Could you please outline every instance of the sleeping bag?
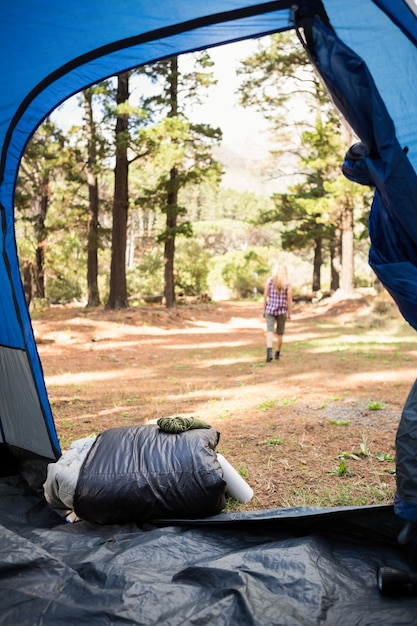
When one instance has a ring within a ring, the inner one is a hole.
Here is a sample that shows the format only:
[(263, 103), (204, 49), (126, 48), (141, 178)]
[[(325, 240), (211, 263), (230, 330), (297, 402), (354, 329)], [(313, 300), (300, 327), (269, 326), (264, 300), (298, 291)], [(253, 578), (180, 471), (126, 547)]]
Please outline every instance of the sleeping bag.
[(175, 434), (163, 432), (157, 425), (111, 428), (98, 436), (89, 450), (81, 467), (74, 493), (74, 511), (79, 518), (100, 524), (134, 522), (142, 522), (155, 518), (179, 517), (186, 518), (203, 517), (219, 513), (225, 506), (225, 480), (215, 451), (220, 435), (216, 429), (195, 429)]

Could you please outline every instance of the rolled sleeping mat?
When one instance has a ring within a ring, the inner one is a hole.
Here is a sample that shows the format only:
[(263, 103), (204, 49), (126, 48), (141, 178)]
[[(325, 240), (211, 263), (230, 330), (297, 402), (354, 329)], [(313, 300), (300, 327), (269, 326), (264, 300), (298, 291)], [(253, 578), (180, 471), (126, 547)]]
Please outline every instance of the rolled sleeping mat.
[(224, 456), (217, 452), (217, 457), (223, 472), (223, 477), (226, 483), (226, 492), (233, 498), (242, 503), (248, 503), (252, 498), (254, 494), (252, 489), (241, 476), (225, 458)]

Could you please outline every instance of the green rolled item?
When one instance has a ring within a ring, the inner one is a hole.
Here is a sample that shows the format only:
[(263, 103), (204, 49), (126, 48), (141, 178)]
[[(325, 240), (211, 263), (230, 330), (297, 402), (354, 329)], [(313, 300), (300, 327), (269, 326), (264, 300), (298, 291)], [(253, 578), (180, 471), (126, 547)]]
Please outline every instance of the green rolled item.
[(157, 420), (157, 424), (161, 430), (167, 433), (178, 433), (186, 431), (191, 429), (204, 428), (211, 428), (211, 426), (202, 420), (193, 417), (189, 417), (175, 416), (176, 417), (160, 418)]

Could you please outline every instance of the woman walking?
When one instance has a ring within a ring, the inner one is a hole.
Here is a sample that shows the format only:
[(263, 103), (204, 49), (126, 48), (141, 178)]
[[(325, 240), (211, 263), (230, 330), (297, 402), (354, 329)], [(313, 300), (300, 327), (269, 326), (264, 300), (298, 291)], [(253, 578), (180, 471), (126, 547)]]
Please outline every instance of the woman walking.
[(266, 318), (267, 332), (266, 337), (267, 353), (266, 362), (271, 362), (273, 359), (272, 355), (273, 347), (273, 335), (275, 330), (277, 337), (277, 348), (275, 354), (275, 360), (279, 360), (285, 328), (286, 320), (290, 321), (292, 312), (292, 287), (288, 281), (287, 270), (285, 265), (278, 264), (267, 281), (264, 292), (264, 317)]

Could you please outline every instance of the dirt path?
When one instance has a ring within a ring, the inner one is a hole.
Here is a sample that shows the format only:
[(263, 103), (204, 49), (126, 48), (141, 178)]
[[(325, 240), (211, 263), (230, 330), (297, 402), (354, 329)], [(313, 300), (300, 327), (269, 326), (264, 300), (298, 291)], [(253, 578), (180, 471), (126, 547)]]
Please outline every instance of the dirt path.
[(417, 350), (411, 329), (405, 328), (397, 318), (382, 322), (373, 316), (368, 300), (359, 300), (315, 306), (297, 306), (287, 330), (282, 358), (279, 362), (265, 363), (264, 326), (260, 303), (229, 302), (178, 307), (170, 313), (161, 307), (148, 306), (121, 312), (90, 311), (80, 308), (57, 307), (44, 312), (33, 322), (49, 395), (62, 447), (66, 447), (71, 440), (117, 425), (137, 424), (176, 414), (199, 416), (221, 432), (220, 450), (255, 489), (255, 497), (246, 508), (269, 508), (300, 505), (364, 504), (391, 501), (395, 485), (394, 466), (395, 434), (403, 403), (414, 380)]

